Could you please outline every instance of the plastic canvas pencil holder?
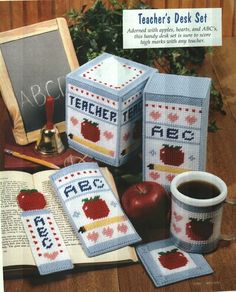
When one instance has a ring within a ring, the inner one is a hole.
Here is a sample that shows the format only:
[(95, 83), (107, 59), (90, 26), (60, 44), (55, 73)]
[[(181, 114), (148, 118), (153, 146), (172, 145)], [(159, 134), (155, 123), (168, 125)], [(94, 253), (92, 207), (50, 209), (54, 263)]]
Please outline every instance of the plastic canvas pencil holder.
[(177, 174), (190, 170), (205, 170), (207, 138), (209, 99), (210, 95), (211, 79), (207, 78), (188, 76), (181, 76), (169, 74), (164, 74), (154, 73), (147, 83), (144, 90), (143, 135), (143, 179), (159, 183), (169, 190), (170, 184), (173, 179)]
[(150, 67), (119, 57), (110, 54), (104, 53), (66, 76), (66, 126), (69, 146), (98, 160), (114, 166), (119, 166), (123, 164), (133, 155), (139, 150), (141, 144), (142, 130), (142, 105), (143, 89), (148, 79), (155, 70)]

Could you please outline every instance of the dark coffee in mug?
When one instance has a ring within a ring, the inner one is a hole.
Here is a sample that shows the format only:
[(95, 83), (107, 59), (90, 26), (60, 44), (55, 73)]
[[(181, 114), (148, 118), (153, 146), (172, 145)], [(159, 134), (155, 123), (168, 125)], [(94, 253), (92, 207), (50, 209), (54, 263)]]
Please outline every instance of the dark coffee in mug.
[(179, 192), (188, 197), (190, 197), (196, 199), (211, 199), (217, 197), (221, 193), (219, 189), (213, 184), (209, 182), (198, 180), (192, 180), (194, 181), (189, 181), (181, 183), (177, 188)]
[(187, 252), (200, 254), (204, 253), (208, 253), (216, 249), (221, 238), (221, 227), (223, 207), (227, 194), (227, 187), (223, 180), (213, 174), (203, 171), (189, 171), (178, 174), (174, 177), (170, 185), (171, 195), (171, 211), (170, 234), (174, 245)]

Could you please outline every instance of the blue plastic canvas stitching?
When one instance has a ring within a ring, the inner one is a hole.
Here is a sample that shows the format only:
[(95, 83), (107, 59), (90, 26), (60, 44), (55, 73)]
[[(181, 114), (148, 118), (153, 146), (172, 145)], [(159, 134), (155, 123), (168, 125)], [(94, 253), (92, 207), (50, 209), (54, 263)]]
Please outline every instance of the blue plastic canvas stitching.
[(208, 115), (210, 88), (211, 80), (207, 78), (161, 74), (155, 73), (149, 80), (144, 88), (143, 113), (143, 176), (144, 180), (150, 180), (162, 184), (168, 191), (171, 182), (175, 175), (182, 172), (190, 170), (205, 170)]
[(78, 237), (87, 256), (91, 257), (135, 243), (141, 240), (131, 223), (123, 211), (118, 201), (96, 163), (80, 163), (63, 169), (54, 174), (50, 178), (54, 188), (71, 223), (77, 236)]
[(33, 210), (31, 211), (26, 211), (22, 212), (21, 218), (29, 241), (33, 257), (38, 268), (40, 274), (44, 275), (56, 272), (72, 269), (73, 265), (57, 225), (51, 212), (47, 210)]
[(76, 150), (111, 165), (118, 166), (123, 164), (140, 149), (141, 144), (142, 116), (142, 96), (143, 90), (148, 78), (155, 70), (147, 66), (122, 58), (110, 54), (104, 53), (66, 76), (66, 121), (68, 140), (70, 146)]
[(202, 255), (198, 254), (193, 254), (187, 253), (175, 247), (170, 239), (165, 239), (167, 240), (163, 240), (140, 245), (136, 249), (137, 253), (147, 272), (153, 281), (156, 287), (161, 287), (169, 284), (178, 282), (183, 280), (213, 273), (212, 269)]

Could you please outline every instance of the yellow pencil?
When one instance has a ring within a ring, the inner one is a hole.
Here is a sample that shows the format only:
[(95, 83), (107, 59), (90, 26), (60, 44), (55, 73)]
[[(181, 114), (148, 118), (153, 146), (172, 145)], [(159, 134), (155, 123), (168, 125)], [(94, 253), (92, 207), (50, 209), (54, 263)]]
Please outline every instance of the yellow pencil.
[(106, 148), (102, 146), (96, 145), (95, 143), (91, 142), (73, 134), (68, 134), (69, 138), (85, 146), (90, 148), (95, 151), (99, 152), (103, 154), (108, 155), (113, 157), (114, 155), (114, 151)]
[(82, 233), (86, 232), (86, 231), (94, 229), (100, 227), (110, 224), (118, 222), (121, 222), (127, 220), (127, 218), (126, 217), (122, 215), (123, 216), (117, 216), (109, 218), (107, 218), (97, 221), (81, 226), (78, 231)]
[(184, 169), (180, 168), (167, 165), (153, 164), (149, 164), (147, 167), (151, 170), (153, 170), (165, 172), (175, 173), (177, 174), (188, 171), (190, 169)]
[(4, 152), (15, 157), (16, 157), (33, 162), (37, 164), (42, 165), (49, 168), (54, 169), (59, 169), (61, 168), (56, 165), (52, 163), (48, 162), (44, 160), (29, 156), (24, 154), (18, 153), (18, 152), (7, 149), (4, 149)]

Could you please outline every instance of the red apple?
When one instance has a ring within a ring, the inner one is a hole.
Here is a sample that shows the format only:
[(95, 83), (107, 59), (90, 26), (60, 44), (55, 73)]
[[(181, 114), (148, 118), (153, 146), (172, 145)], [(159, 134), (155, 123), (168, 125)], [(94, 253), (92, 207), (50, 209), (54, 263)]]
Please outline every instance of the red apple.
[(43, 194), (39, 192), (35, 189), (23, 189), (25, 190), (21, 190), (19, 194), (17, 196), (17, 200), (20, 208), (24, 210), (25, 211), (33, 210), (42, 209), (46, 206), (46, 201)]
[(121, 199), (122, 205), (125, 212), (130, 219), (134, 225), (145, 226), (156, 226), (165, 228), (168, 227), (169, 222), (170, 210), (170, 199), (169, 195), (161, 185), (155, 182), (147, 181), (143, 181), (132, 186), (127, 189), (124, 193)]

